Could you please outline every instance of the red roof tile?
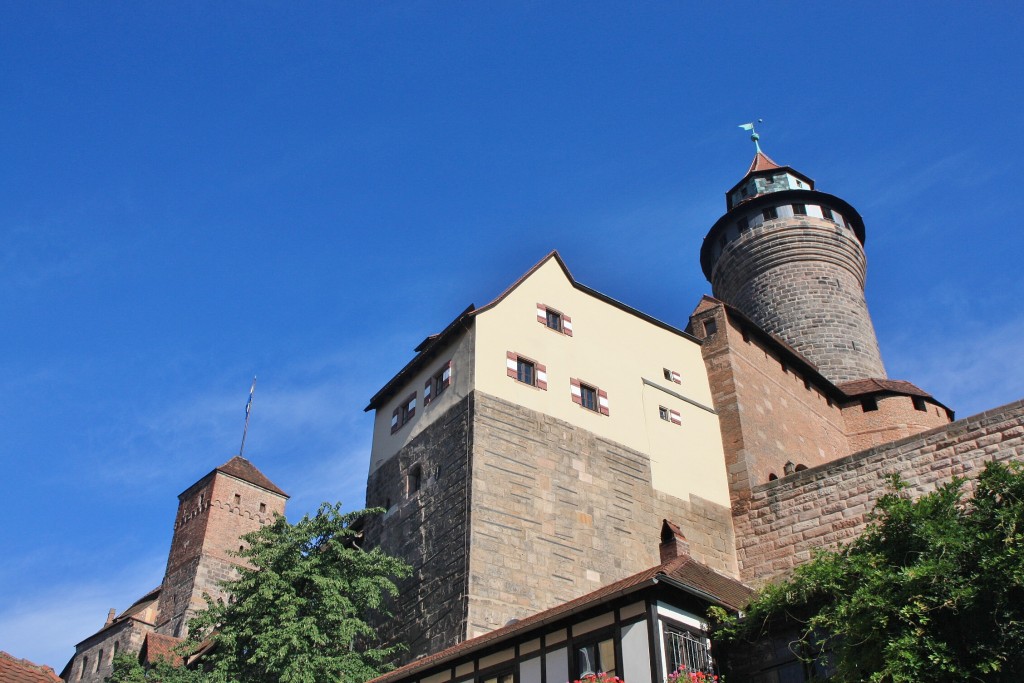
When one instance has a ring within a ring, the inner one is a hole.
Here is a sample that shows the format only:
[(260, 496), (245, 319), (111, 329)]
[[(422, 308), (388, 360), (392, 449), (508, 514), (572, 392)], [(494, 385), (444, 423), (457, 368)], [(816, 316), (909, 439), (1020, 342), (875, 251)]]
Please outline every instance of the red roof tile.
[(931, 395), (907, 381), (878, 378), (867, 378), (869, 379), (853, 380), (837, 384), (838, 388), (851, 397), (874, 393), (887, 392), (931, 398)]
[(524, 618), (508, 625), (425, 657), (371, 680), (367, 683), (386, 683), (399, 680), (412, 673), (424, 670), (434, 665), (477, 650), (486, 645), (559, 619), (580, 610), (666, 579), (701, 593), (709, 599), (733, 610), (737, 610), (745, 606), (753, 594), (753, 590), (736, 580), (718, 573), (688, 556), (672, 559), (575, 599), (549, 609)]
[(183, 660), (173, 649), (184, 640), (171, 636), (151, 632), (146, 634), (146, 638), (140, 651), (140, 656), (144, 664), (151, 664), (161, 659), (176, 667), (182, 664)]
[(236, 456), (215, 470), (224, 473), (255, 485), (285, 497), (289, 497), (286, 493), (274, 484), (258, 469), (248, 460), (240, 456)]
[(783, 167), (779, 165), (762, 152), (763, 151), (758, 150), (748, 170), (746, 176), (756, 172), (778, 169)]
[(6, 652), (0, 651), (0, 683), (59, 683), (61, 680), (50, 666), (38, 665), (24, 659), (16, 658)]

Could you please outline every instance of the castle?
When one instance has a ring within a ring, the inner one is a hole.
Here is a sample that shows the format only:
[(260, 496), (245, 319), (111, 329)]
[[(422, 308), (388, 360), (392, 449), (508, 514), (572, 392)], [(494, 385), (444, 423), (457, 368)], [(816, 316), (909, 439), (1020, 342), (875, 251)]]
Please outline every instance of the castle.
[[(386, 638), (407, 644), (409, 664), (382, 678), (381, 683), (562, 683), (608, 661), (631, 682), (660, 680), (680, 662), (700, 660), (707, 652), (699, 626), (708, 603), (738, 610), (753, 587), (809, 559), (812, 551), (856, 536), (890, 472), (901, 475), (917, 493), (979, 468), (986, 460), (1024, 457), (1024, 401), (955, 422), (951, 408), (908, 381), (887, 378), (864, 295), (866, 228), (856, 209), (793, 168), (777, 164), (758, 148), (748, 171), (726, 194), (726, 211), (707, 232), (699, 258), (714, 293), (699, 300), (682, 330), (577, 282), (556, 251), (545, 257), (492, 302), (467, 309), (416, 347), (414, 357), (370, 399), (367, 409), (375, 414), (365, 503), (387, 510), (365, 526), (366, 541), (408, 561), (414, 569), (395, 603), (396, 617), (379, 625)], [(64, 672), (65, 680), (101, 681), (115, 648), (141, 650), (143, 658), (165, 651), (218, 578), (229, 576), (237, 537), (283, 511), (287, 496), (248, 463), (237, 457), (183, 492), (163, 584), (80, 644)]]
[(113, 658), (120, 652), (139, 652), (144, 661), (154, 661), (159, 657), (175, 658), (172, 649), (187, 633), (187, 621), (206, 606), (204, 594), (216, 599), (225, 597), (219, 582), (232, 578), (239, 559), (229, 553), (241, 549), (239, 537), (273, 521), (275, 514), (284, 514), (287, 495), (245, 458), (235, 456), (200, 479), (180, 494), (173, 535), (164, 578), (160, 585), (137, 600), (119, 615), (111, 610), (102, 628), (76, 645), (76, 652), (61, 673), (62, 680), (100, 683), (111, 674)]

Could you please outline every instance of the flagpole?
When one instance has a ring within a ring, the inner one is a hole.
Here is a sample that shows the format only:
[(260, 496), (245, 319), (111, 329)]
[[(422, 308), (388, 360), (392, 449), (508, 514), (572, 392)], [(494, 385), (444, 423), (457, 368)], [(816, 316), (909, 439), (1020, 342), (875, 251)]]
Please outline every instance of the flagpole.
[(256, 376), (254, 376), (250, 391), (249, 397), (245, 409), (245, 420), (242, 438), (239, 453), (239, 458), (243, 454), (249, 421), (256, 384)]

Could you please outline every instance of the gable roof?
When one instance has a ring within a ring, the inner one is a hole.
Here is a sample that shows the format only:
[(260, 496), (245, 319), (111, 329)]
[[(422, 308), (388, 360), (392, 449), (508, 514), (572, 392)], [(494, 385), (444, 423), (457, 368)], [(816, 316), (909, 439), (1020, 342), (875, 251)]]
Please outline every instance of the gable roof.
[(271, 492), (289, 499), (286, 493), (274, 484), (257, 468), (249, 460), (237, 455), (213, 471), (221, 472), (242, 480)]
[(28, 660), (16, 658), (4, 651), (0, 651), (0, 683), (59, 683), (61, 680), (50, 666), (38, 665)]
[(697, 339), (685, 331), (644, 313), (613, 298), (577, 282), (571, 274), (557, 251), (553, 250), (522, 275), (500, 294), (486, 305), (476, 308), (471, 304), (440, 333), (430, 335), (415, 348), (417, 355), (408, 363), (371, 398), (363, 412), (379, 408), (403, 386), (408, 378), (415, 374), (451, 340), (459, 333), (471, 327), (475, 317), (493, 308), (500, 303), (550, 260), (555, 261), (572, 287), (584, 293), (665, 330), (699, 343)]
[(367, 683), (389, 683), (481, 649), (489, 645), (530, 631), (604, 602), (662, 583), (666, 584), (736, 612), (747, 604), (755, 591), (736, 580), (718, 573), (689, 556), (681, 556), (660, 564), (570, 601), (527, 617), (490, 632), (425, 657), (371, 680)]

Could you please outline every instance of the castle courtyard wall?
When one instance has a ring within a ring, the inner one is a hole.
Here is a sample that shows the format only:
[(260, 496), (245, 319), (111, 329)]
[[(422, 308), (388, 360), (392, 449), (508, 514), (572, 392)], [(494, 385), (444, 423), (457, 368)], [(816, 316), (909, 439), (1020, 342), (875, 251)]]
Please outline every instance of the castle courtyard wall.
[(1022, 400), (888, 444), (856, 453), (832, 463), (809, 469), (753, 488), (745, 513), (735, 518), (740, 579), (752, 583), (760, 583), (785, 575), (796, 566), (809, 560), (816, 549), (831, 548), (848, 541), (863, 531), (869, 514), (878, 498), (888, 490), (886, 477), (896, 473), (908, 484), (912, 495), (928, 494), (955, 477), (974, 478), (988, 461), (1024, 460), (1024, 404)]

